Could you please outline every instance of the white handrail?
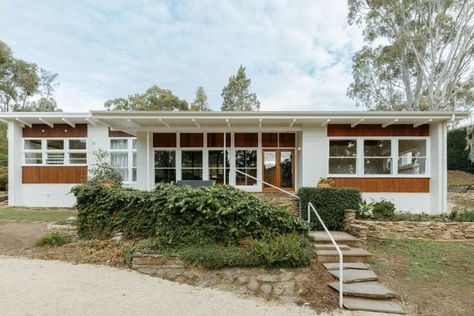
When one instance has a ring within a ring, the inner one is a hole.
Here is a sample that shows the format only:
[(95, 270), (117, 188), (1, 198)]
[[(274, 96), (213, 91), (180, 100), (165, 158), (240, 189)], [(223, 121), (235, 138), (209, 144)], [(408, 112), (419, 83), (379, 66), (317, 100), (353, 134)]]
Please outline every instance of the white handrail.
[(235, 169), (234, 171), (241, 174), (251, 178), (264, 184), (271, 187), (276, 189), (289, 195), (299, 200), (301, 198), (294, 194), (280, 188), (262, 180), (245, 173), (239, 170)]
[(343, 308), (343, 256), (342, 252), (331, 234), (317, 212), (314, 206), (311, 202), (308, 202), (308, 222), (311, 223), (311, 210), (313, 211), (322, 226), (329, 237), (333, 245), (334, 245), (339, 256), (339, 304), (340, 308)]

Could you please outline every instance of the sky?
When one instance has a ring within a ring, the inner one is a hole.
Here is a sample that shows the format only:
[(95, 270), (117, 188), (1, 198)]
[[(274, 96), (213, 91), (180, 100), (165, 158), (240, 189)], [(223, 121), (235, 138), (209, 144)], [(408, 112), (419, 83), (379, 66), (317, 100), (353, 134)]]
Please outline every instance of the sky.
[(345, 94), (351, 79), (352, 56), (363, 46), (362, 32), (358, 27), (347, 25), (347, 4), (345, 0), (312, 0), (208, 1), (204, 0), (186, 1), (159, 1), (85, 0), (63, 1), (46, 0), (40, 1), (0, 0), (0, 38), (13, 50), (15, 57), (36, 63), (41, 67), (58, 74), (60, 83), (55, 96), (59, 106), (65, 111), (83, 112), (93, 109), (102, 109), (106, 100), (144, 91), (153, 85), (172, 90), (174, 94), (192, 102), (197, 86), (205, 87), (212, 110), (218, 110), (222, 103), (221, 92), (231, 75), (235, 74), (239, 65), (243, 65), (252, 81), (251, 89), (261, 101), (261, 110), (360, 110)]

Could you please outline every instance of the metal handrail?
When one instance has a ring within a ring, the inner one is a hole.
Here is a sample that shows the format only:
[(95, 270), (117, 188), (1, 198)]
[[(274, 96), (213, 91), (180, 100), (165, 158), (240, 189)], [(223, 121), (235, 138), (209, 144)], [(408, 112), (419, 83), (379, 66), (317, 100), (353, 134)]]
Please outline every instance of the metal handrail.
[(334, 245), (339, 256), (339, 304), (340, 308), (343, 308), (343, 256), (342, 252), (331, 234), (324, 223), (314, 206), (311, 202), (308, 202), (308, 222), (311, 223), (311, 211), (313, 211), (322, 226), (329, 237), (333, 245)]

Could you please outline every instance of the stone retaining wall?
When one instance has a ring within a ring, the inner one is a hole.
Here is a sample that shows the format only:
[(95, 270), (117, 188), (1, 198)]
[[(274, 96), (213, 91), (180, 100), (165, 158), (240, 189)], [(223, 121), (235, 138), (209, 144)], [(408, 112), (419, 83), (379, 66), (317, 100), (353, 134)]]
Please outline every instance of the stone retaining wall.
[(255, 192), (254, 195), (261, 200), (273, 205), (286, 209), (299, 217), (299, 200), (288, 195), (282, 192)]
[(348, 231), (359, 238), (364, 239), (370, 237), (400, 239), (401, 238), (409, 238), (433, 240), (469, 240), (474, 239), (474, 222), (422, 222), (400, 221), (381, 221), (359, 220), (355, 219), (355, 211), (350, 210), (346, 210), (345, 215), (345, 226)]

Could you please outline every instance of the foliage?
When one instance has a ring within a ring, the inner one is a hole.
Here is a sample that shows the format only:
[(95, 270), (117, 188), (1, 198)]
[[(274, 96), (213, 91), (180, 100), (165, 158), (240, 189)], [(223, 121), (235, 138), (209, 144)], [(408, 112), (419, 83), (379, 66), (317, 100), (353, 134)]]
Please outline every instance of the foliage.
[(306, 237), (295, 234), (289, 234), (275, 237), (252, 241), (249, 247), (233, 246), (225, 247), (221, 245), (191, 246), (178, 251), (178, 255), (182, 261), (188, 264), (198, 265), (210, 269), (218, 269), (228, 267), (264, 267), (271, 268), (300, 267), (309, 265), (314, 254), (311, 242)]
[(384, 218), (389, 219), (394, 217), (395, 211), (395, 207), (394, 203), (389, 201), (383, 200), (375, 202), (374, 201), (373, 208), (373, 216), (378, 219), (379, 218)]
[(349, 23), (358, 25), (363, 28), (365, 45), (353, 58), (353, 81), (348, 90), (348, 95), (358, 103), (370, 109), (383, 110), (425, 110), (438, 111), (470, 108), (474, 103), (474, 80), (472, 71), (474, 42), (473, 20), (474, 8), (471, 1), (462, 0), (442, 1), (420, 0), (399, 1), (383, 0), (377, 1), (349, 0)]
[(223, 89), (221, 95), (223, 99), (223, 103), (221, 107), (221, 111), (258, 111), (260, 108), (260, 102), (257, 98), (256, 94), (250, 92), (251, 79), (247, 78), (245, 71), (245, 68), (241, 65), (238, 70), (236, 75), (230, 77), (227, 85)]
[(449, 131), (447, 137), (447, 165), (449, 170), (459, 170), (471, 173), (474, 173), (474, 163), (470, 160), (469, 156), (469, 152), (466, 148), (466, 129), (462, 128), (460, 129), (454, 129)]
[(193, 111), (211, 111), (208, 104), (208, 98), (203, 87), (199, 86), (201, 87), (198, 87), (195, 93), (195, 98), (193, 102), (191, 104), (191, 108), (189, 108)]
[(110, 154), (104, 150), (100, 149), (93, 153), (95, 157), (93, 167), (89, 170), (90, 176), (90, 181), (98, 182), (102, 181), (106, 181), (114, 186), (121, 186), (123, 179), (122, 174), (111, 164), (110, 159)]
[(466, 208), (456, 207), (455, 207), (450, 211), (452, 212), (448, 215), (449, 221), (466, 222), (474, 222), (474, 210), (470, 210)]
[[(357, 210), (362, 200), (360, 191), (353, 188), (324, 188), (304, 187), (299, 190), (298, 195), (301, 199), (302, 217), (307, 220), (307, 206), (310, 201), (313, 204), (316, 210), (321, 217), (328, 229), (333, 230), (343, 230), (344, 212), (347, 209)], [(321, 231), (322, 227), (314, 214), (312, 213), (311, 218), (312, 226)]]
[(0, 191), (8, 191), (8, 173), (7, 169), (1, 169), (0, 167)]
[(54, 232), (53, 232), (36, 240), (35, 245), (35, 246), (39, 247), (48, 246), (54, 247), (52, 246), (59, 246), (70, 243), (72, 242), (72, 238), (66, 235)]
[(333, 185), (335, 185), (335, 181), (334, 180), (329, 178), (325, 178), (321, 177), (318, 182), (318, 184), (328, 184), (332, 186)]
[(110, 236), (117, 231), (122, 231), (127, 238), (141, 238), (156, 237), (163, 248), (170, 247), (179, 247), (184, 245), (213, 244), (218, 243), (226, 245), (237, 244), (242, 237), (260, 238), (268, 235), (272, 236), (289, 233), (296, 231), (302, 233), (307, 232), (307, 224), (285, 211), (261, 201), (249, 193), (227, 186), (221, 186), (193, 189), (187, 186), (181, 187), (165, 184), (159, 184), (153, 192), (149, 192), (119, 188), (108, 189), (96, 183), (90, 182), (73, 188), (72, 191), (76, 197), (77, 207), (79, 211), (77, 224), (79, 236), (83, 238), (101, 238)]
[[(434, 222), (474, 222), (474, 211), (467, 208), (458, 207), (454, 207), (451, 212), (452, 213), (446, 214), (432, 215), (424, 213), (416, 214), (409, 212), (395, 212), (393, 216), (389, 217), (377, 217), (376, 220), (381, 221), (400, 221), (421, 222), (425, 222), (429, 221)], [(367, 219), (367, 217), (359, 214), (357, 216), (358, 219)]]
[(189, 107), (187, 102), (174, 95), (171, 90), (166, 89), (162, 89), (155, 85), (149, 88), (142, 94), (137, 93), (137, 94), (130, 95), (126, 98), (118, 98), (106, 101), (104, 105), (107, 110), (120, 111), (181, 111), (188, 110)]
[(368, 202), (365, 200), (364, 200), (359, 203), (359, 207), (356, 211), (356, 216), (362, 218), (369, 218), (373, 216), (374, 202)]

